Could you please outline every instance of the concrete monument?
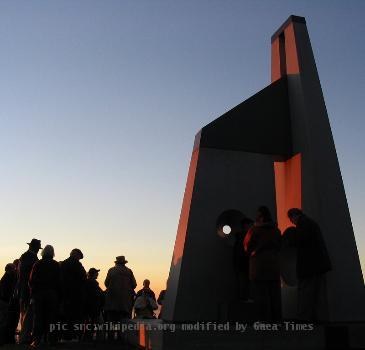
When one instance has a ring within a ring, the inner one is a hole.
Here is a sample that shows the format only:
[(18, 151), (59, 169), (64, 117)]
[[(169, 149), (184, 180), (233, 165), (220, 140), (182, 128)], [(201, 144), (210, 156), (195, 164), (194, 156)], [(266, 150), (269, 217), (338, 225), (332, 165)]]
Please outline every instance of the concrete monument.
[[(287, 210), (292, 207), (300, 208), (320, 224), (334, 269), (328, 275), (327, 301), (329, 313), (323, 315), (323, 321), (350, 321), (363, 320), (364, 284), (349, 211), (333, 139), (305, 20), (303, 17), (291, 16), (274, 34), (271, 40), (272, 54), (271, 61), (272, 67), (271, 84), (201, 129), (195, 139), (171, 266), (163, 312), (163, 320), (176, 322), (199, 321), (231, 321), (235, 318), (233, 309), (237, 309), (234, 275), (232, 267), (232, 237), (238, 229), (243, 216), (254, 217), (254, 211), (260, 205), (267, 205), (276, 217), (281, 231), (290, 225), (286, 215)], [(290, 319), (296, 317), (296, 283), (290, 272), (295, 263), (294, 254), (289, 253), (284, 255), (282, 295), (283, 299), (283, 316)]]

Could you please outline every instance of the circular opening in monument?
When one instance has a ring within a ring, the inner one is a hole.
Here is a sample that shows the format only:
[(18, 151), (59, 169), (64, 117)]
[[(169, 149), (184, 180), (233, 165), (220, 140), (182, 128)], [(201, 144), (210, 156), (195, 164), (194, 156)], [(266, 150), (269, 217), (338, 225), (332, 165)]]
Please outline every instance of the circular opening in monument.
[(224, 225), (222, 229), (223, 233), (227, 235), (231, 233), (232, 229), (231, 228), (229, 225)]
[(218, 235), (219, 236), (223, 238), (228, 238), (240, 231), (242, 228), (241, 222), (245, 216), (239, 211), (237, 210), (232, 210), (234, 209), (225, 211), (221, 214), (219, 216), (216, 223), (216, 231)]

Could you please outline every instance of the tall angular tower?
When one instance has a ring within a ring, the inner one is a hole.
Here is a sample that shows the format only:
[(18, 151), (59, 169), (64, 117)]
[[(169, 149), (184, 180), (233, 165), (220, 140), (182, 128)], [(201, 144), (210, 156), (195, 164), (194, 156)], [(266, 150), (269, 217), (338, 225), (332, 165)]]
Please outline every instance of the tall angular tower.
[[(222, 311), (227, 303), (234, 302), (236, 297), (232, 260), (233, 235), (240, 229), (239, 224), (243, 216), (253, 217), (258, 205), (267, 205), (276, 217), (281, 230), (290, 226), (285, 214), (290, 207), (299, 207), (320, 224), (334, 269), (328, 275), (327, 299), (329, 312), (323, 315), (323, 320), (338, 321), (364, 320), (364, 284), (347, 202), (331, 130), (304, 17), (291, 16), (272, 36), (272, 83), (267, 87), (201, 129), (195, 139), (171, 266), (164, 308), (163, 319), (170, 321), (217, 321), (222, 319)], [(289, 275), (295, 268), (293, 254), (283, 253), (283, 282), (282, 289), (284, 318), (296, 318), (296, 280)]]

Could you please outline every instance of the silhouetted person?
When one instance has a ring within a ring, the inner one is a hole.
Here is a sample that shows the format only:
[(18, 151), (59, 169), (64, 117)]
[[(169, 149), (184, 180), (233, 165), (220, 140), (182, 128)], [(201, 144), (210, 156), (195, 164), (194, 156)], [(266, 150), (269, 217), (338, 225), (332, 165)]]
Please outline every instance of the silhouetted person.
[(236, 281), (238, 298), (245, 301), (249, 301), (249, 256), (247, 252), (245, 252), (243, 243), (246, 235), (249, 230), (253, 224), (253, 220), (248, 218), (244, 218), (241, 222), (241, 230), (235, 234), (235, 240), (233, 250), (233, 265), (236, 278)]
[(15, 265), (12, 263), (8, 263), (5, 268), (5, 272), (0, 281), (0, 299), (5, 302), (9, 303), (14, 293), (15, 288), (17, 281), (17, 273)]
[(60, 288), (60, 268), (59, 263), (54, 260), (54, 248), (50, 245), (46, 245), (41, 253), (42, 259), (34, 264), (30, 277), (29, 284), (31, 291), (31, 295), (34, 314), (34, 323), (32, 336), (33, 340), (31, 344), (31, 348), (37, 348), (39, 345), (43, 336), (46, 340), (48, 334), (48, 340), (51, 344), (56, 342), (56, 333), (49, 333), (50, 325), (56, 323), (59, 304)]
[(37, 239), (32, 239), (30, 243), (26, 243), (29, 245), (29, 250), (22, 254), (19, 260), (19, 274), (17, 287), (17, 291), (19, 299), (20, 305), (20, 318), (21, 326), (20, 339), (19, 339), (21, 343), (29, 343), (31, 340), (31, 334), (33, 323), (33, 311), (30, 305), (30, 297), (29, 280), (30, 274), (34, 264), (39, 260), (37, 256), (38, 253), (41, 248), (41, 241)]
[(158, 307), (156, 301), (155, 294), (150, 288), (150, 282), (147, 278), (143, 282), (143, 288), (137, 292), (134, 306), (137, 318), (154, 318), (154, 312)]
[[(132, 311), (134, 297), (135, 293), (134, 290), (137, 285), (132, 270), (125, 266), (128, 262), (124, 256), (117, 256), (115, 262), (115, 266), (109, 269), (104, 283), (107, 289), (106, 293), (104, 309), (106, 314), (106, 318), (108, 322), (119, 322), (123, 319), (130, 319)], [(109, 339), (113, 337), (114, 332), (109, 332)]]
[(278, 321), (281, 319), (281, 296), (280, 273), (280, 264), (279, 255), (281, 244), (281, 235), (279, 230), (276, 225), (272, 220), (269, 209), (264, 206), (260, 206), (257, 211), (255, 222), (247, 234), (244, 241), (244, 246), (246, 251), (250, 257), (249, 265), (250, 279), (253, 289), (253, 294), (255, 305), (257, 308), (259, 320)]
[(11, 327), (9, 327), (9, 320), (11, 317), (11, 312), (10, 305), (13, 298), (15, 288), (17, 281), (17, 273), (15, 265), (12, 263), (8, 263), (5, 268), (5, 272), (0, 281), (0, 330), (0, 344), (6, 344), (15, 342), (14, 333)]
[(93, 335), (94, 331), (94, 325), (99, 322), (100, 317), (104, 302), (104, 294), (97, 281), (98, 275), (100, 270), (94, 268), (90, 268), (88, 272), (85, 287), (85, 307), (84, 311), (85, 317), (85, 325), (86, 323), (84, 338), (86, 340), (92, 340)]
[(158, 304), (162, 306), (164, 302), (166, 291), (167, 290), (161, 290), (160, 294), (159, 295), (157, 300)]
[(69, 257), (60, 263), (61, 271), (62, 294), (63, 300), (63, 309), (65, 321), (67, 324), (68, 331), (64, 335), (66, 340), (69, 340), (76, 336), (80, 337), (82, 333), (75, 330), (75, 325), (83, 323), (84, 317), (83, 313), (84, 309), (85, 285), (87, 277), (86, 272), (80, 261), (83, 257), (83, 254), (80, 249), (75, 248), (71, 252)]
[(155, 293), (150, 288), (150, 280), (146, 279), (143, 282), (143, 288), (136, 293), (136, 297), (137, 297), (144, 294), (156, 300), (155, 295)]
[(288, 239), (291, 244), (297, 248), (297, 261), (296, 266), (298, 282), (298, 318), (302, 320), (311, 321), (316, 321), (320, 319), (320, 315), (327, 317), (328, 310), (326, 292), (326, 283), (325, 274), (332, 269), (328, 252), (319, 225), (312, 219), (307, 216), (298, 208), (293, 208), (288, 211), (288, 216), (290, 220), (295, 226), (286, 230), (283, 235), (284, 239)]
[(161, 291), (158, 297), (157, 302), (157, 303), (161, 306), (160, 311), (158, 318), (161, 319), (162, 317), (163, 306), (166, 293), (166, 288), (165, 290), (161, 290)]
[(4, 332), (4, 337), (3, 341), (6, 343), (11, 344), (15, 343), (15, 335), (17, 327), (19, 322), (20, 312), (20, 308), (18, 295), (17, 290), (18, 277), (19, 259), (15, 259), (13, 262), (13, 269), (14, 276), (10, 280), (14, 279), (14, 284), (12, 292), (8, 291), (10, 296), (8, 303), (7, 316)]

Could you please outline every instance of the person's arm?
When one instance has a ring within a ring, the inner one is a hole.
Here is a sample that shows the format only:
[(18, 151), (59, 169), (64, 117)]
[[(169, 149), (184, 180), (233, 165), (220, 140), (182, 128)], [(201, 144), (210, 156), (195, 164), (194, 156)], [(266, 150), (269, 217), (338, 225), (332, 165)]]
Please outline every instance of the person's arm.
[(19, 281), (20, 281), (23, 274), (22, 271), (23, 273), (22, 255), (19, 260), (17, 271), (18, 283), (19, 285)]
[(83, 282), (84, 283), (86, 282), (87, 278), (87, 274), (85, 269), (81, 263), (80, 264), (80, 278)]
[(130, 272), (131, 270), (131, 281), (132, 289), (135, 289), (137, 287), (137, 283), (133, 273), (131, 269)]
[(276, 231), (276, 241), (278, 250), (282, 249), (281, 248), (282, 242), (282, 238), (280, 229), (277, 228), (275, 231)]
[(6, 272), (1, 279), (0, 282), (0, 298), (1, 300), (5, 300), (6, 298), (6, 288), (7, 290), (6, 282), (6, 278), (7, 280)]
[(298, 235), (298, 239), (302, 242), (307, 242), (312, 240), (316, 234), (317, 227), (317, 224), (308, 218), (306, 217), (302, 217), (304, 218), (301, 218), (298, 225), (297, 226)]
[(107, 287), (105, 288), (109, 288), (110, 282), (110, 269), (107, 274), (106, 278), (104, 282), (104, 285)]
[(61, 276), (61, 271), (60, 266), (58, 262), (55, 262), (54, 267), (55, 277), (54, 275), (55, 280), (55, 284), (57, 293), (60, 299), (61, 299), (62, 295), (62, 291)]
[(256, 242), (256, 237), (254, 228), (251, 228), (247, 233), (245, 238), (244, 241), (244, 247), (246, 252), (250, 255), (252, 254), (255, 248)]
[(292, 226), (293, 227), (289, 227), (283, 232), (282, 237), (282, 241), (285, 245), (289, 245), (291, 247), (295, 247), (297, 246), (297, 242), (298, 230), (296, 227)]
[(251, 238), (252, 232), (252, 231), (253, 230), (249, 229), (245, 236), (243, 244), (245, 252), (249, 253), (248, 252), (248, 245)]
[(32, 293), (36, 290), (39, 284), (39, 264), (34, 264), (30, 273), (28, 284), (29, 287)]
[(165, 290), (162, 290), (159, 295), (158, 300), (157, 299), (158, 304), (162, 305), (163, 303), (163, 302), (165, 295)]

